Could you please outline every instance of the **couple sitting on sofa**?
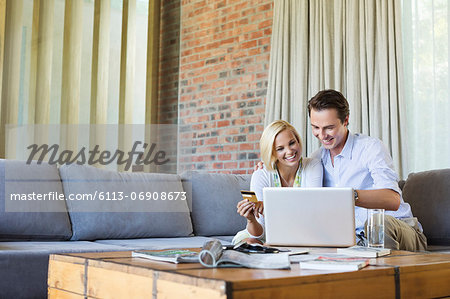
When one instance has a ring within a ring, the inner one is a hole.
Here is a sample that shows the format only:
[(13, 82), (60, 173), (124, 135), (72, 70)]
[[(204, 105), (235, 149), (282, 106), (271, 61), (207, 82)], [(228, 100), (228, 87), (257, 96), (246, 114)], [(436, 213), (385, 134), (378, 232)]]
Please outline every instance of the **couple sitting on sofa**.
[(397, 182), (398, 177), (393, 168), (392, 159), (380, 140), (360, 134), (352, 134), (347, 128), (349, 120), (349, 104), (341, 93), (334, 90), (322, 90), (309, 101), (308, 108), (313, 134), (322, 142), (322, 147), (309, 158), (301, 157), (302, 147), (301, 140), (295, 128), (285, 121), (279, 120), (272, 123), (264, 130), (260, 142), (261, 157), (264, 163), (251, 177), (251, 190), (255, 192), (259, 201), (255, 203), (243, 200), (237, 204), (237, 212), (247, 219), (247, 228), (236, 235), (233, 242), (237, 243), (245, 239), (249, 242), (264, 242), (264, 225), (262, 193), (264, 187), (349, 187), (354, 188), (356, 232), (360, 245), (365, 243), (364, 227), (367, 220), (367, 208), (378, 208), (388, 210), (385, 214), (385, 246), (389, 248), (413, 251), (426, 250), (427, 241), (420, 224), (413, 215), (409, 204), (404, 202)]

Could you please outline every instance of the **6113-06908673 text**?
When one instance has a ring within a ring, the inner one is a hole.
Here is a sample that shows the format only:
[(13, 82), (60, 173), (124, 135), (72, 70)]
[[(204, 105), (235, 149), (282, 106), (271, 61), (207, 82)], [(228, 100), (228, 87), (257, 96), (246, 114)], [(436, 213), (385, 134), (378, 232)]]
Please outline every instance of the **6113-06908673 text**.
[(43, 193), (14, 193), (10, 194), (10, 201), (21, 201), (25, 200), (32, 201), (38, 201), (73, 200), (79, 201), (81, 200), (90, 201), (94, 200), (109, 201), (118, 201), (131, 199), (132, 200), (141, 201), (148, 200), (175, 201), (179, 200), (183, 201), (186, 200), (186, 192), (174, 191), (167, 192), (163, 191), (155, 192), (148, 191), (136, 192), (129, 192), (129, 193), (118, 191), (96, 191), (93, 193), (78, 193), (74, 194), (72, 193), (65, 197), (63, 193), (53, 192)]

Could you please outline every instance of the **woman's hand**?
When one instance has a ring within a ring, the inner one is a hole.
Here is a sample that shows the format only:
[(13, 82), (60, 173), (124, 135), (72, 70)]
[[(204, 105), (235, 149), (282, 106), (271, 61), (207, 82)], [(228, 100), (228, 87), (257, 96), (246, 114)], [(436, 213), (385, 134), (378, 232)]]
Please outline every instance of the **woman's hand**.
[(262, 201), (257, 201), (259, 202), (255, 203), (254, 212), (255, 217), (258, 218), (262, 215), (263, 215), (264, 207), (264, 205)]
[(254, 211), (255, 203), (248, 201), (250, 200), (245, 199), (240, 201), (239, 201), (237, 205), (237, 213), (246, 218), (248, 219), (246, 220), (252, 221), (256, 220), (255, 218)]
[(262, 235), (264, 230), (260, 223), (255, 219), (260, 217), (263, 213), (263, 202), (261, 201), (256, 202), (251, 202), (246, 199), (241, 201), (237, 205), (237, 211), (239, 214), (247, 219), (247, 223), (246, 228), (249, 233), (254, 236), (258, 236)]
[(262, 215), (264, 209), (262, 200), (255, 203), (246, 199), (239, 202), (238, 201), (237, 208), (237, 213), (246, 218), (247, 218), (248, 221), (252, 222), (254, 221)]

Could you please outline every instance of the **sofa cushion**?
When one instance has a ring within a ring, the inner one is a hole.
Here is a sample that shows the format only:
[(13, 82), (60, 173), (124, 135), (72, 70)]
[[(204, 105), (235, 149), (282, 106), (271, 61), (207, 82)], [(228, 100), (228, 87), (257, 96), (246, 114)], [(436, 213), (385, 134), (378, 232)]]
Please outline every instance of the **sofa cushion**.
[[(65, 165), (60, 168), (60, 172), (63, 183), (64, 193), (68, 197), (67, 204), (72, 226), (73, 233), (72, 240), (122, 239), (135, 238), (164, 237), (172, 237), (189, 236), (192, 232), (192, 225), (187, 201), (183, 197), (183, 190), (179, 175), (169, 174), (143, 173), (128, 173), (99, 169), (91, 166)], [(70, 199), (85, 197), (85, 200)]]
[(239, 190), (249, 190), (251, 175), (218, 174), (216, 173), (205, 173), (189, 171), (182, 174), (183, 186), (187, 193), (187, 197), (192, 207), (192, 219), (195, 235), (209, 236), (232, 235), (245, 228), (246, 222), (245, 218), (236, 213), (236, 205), (242, 198)]
[[(49, 195), (60, 195), (64, 199), (63, 194), (62, 185), (57, 167), (46, 163), (38, 164), (34, 161), (28, 165), (25, 161), (7, 160), (0, 160), (0, 239), (5, 240), (69, 240), (72, 234), (69, 218), (64, 200), (49, 200)], [(37, 200), (40, 195), (41, 200)]]
[(422, 225), (429, 245), (450, 245), (450, 196), (450, 169), (435, 170), (413, 173), (409, 175), (403, 188), (403, 199), (410, 204), (413, 212), (414, 216), (418, 217), (419, 221)]
[(120, 251), (124, 248), (116, 246), (83, 241), (65, 241), (53, 242), (0, 242), (0, 298), (47, 298), (47, 283), (48, 273), (49, 255), (53, 253), (82, 252), (91, 252)]

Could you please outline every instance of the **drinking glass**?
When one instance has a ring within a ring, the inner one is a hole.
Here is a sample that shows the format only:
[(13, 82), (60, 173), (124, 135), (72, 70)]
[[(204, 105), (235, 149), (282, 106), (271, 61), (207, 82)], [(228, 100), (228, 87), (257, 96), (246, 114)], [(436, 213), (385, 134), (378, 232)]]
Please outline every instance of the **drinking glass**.
[(384, 209), (367, 209), (367, 233), (368, 247), (379, 248), (384, 248)]

